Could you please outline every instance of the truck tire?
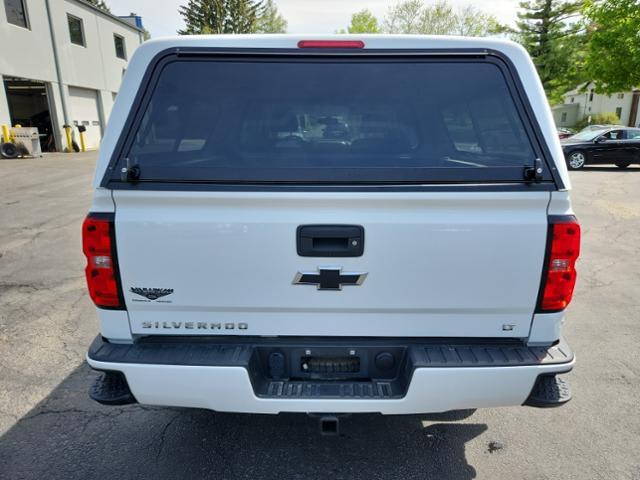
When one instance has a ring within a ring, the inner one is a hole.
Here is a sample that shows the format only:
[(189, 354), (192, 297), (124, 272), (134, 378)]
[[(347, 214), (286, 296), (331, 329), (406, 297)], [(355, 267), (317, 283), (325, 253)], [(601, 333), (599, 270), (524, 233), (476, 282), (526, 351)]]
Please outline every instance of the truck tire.
[(9, 142), (5, 142), (0, 145), (0, 153), (3, 158), (12, 159), (17, 158), (19, 152), (17, 146), (13, 143)]

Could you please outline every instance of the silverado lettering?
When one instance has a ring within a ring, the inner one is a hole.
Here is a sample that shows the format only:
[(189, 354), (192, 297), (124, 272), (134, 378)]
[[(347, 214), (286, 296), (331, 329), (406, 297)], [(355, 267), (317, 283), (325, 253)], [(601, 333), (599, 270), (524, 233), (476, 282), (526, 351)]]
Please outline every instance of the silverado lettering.
[(188, 329), (194, 329), (229, 330), (237, 329), (240, 330), (246, 330), (249, 328), (247, 323), (218, 323), (196, 322), (152, 322), (144, 321), (142, 324), (142, 328), (147, 329), (155, 328), (174, 329), (179, 329), (183, 328)]

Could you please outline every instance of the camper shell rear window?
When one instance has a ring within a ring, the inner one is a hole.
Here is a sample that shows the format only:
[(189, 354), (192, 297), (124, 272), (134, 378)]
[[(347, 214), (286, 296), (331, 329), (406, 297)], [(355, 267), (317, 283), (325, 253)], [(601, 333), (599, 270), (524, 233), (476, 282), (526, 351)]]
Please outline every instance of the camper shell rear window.
[[(137, 183), (264, 184), (399, 184), (524, 182), (523, 170), (534, 166), (536, 158), (544, 157), (508, 69), (498, 59), (482, 56), (354, 56), (201, 55), (166, 55), (147, 76), (117, 146), (105, 184), (122, 183), (119, 172), (127, 164), (139, 167)], [(543, 181), (550, 182), (553, 175), (544, 167)]]

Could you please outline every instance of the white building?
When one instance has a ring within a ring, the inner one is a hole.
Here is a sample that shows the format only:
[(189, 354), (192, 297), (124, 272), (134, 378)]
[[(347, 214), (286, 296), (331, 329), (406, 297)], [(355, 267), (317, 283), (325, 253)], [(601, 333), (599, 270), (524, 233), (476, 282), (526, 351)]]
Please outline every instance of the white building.
[[(86, 126), (87, 148), (97, 148), (131, 54), (144, 39), (139, 17), (120, 18), (105, 12), (82, 0), (0, 0), (0, 72), (4, 84), (0, 91), (0, 124), (31, 126), (37, 126), (42, 136), (43, 150), (62, 150), (65, 146), (63, 125)], [(77, 128), (74, 128), (74, 136), (77, 141)]]
[(618, 116), (619, 124), (629, 126), (640, 126), (640, 114), (639, 110), (640, 98), (640, 89), (635, 89), (625, 92), (621, 92), (608, 95), (595, 93), (594, 83), (588, 83), (566, 93), (563, 97), (564, 103), (552, 107), (553, 114), (555, 122), (558, 127), (572, 127), (585, 118), (603, 113), (614, 113)]

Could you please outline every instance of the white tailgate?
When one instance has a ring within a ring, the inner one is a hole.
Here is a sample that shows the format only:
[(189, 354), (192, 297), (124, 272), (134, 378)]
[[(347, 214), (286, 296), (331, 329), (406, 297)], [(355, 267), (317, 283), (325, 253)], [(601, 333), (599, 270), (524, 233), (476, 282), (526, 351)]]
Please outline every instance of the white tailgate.
[[(117, 250), (125, 299), (133, 334), (197, 334), (346, 336), (485, 337), (527, 337), (536, 302), (543, 263), (547, 225), (548, 192), (431, 192), (425, 193), (385, 192), (363, 193), (307, 192), (168, 192), (115, 190)], [(351, 224), (365, 227), (364, 254), (360, 257), (336, 258), (300, 257), (296, 251), (296, 228), (308, 224)], [(367, 277), (361, 285), (344, 287), (341, 291), (319, 291), (312, 285), (293, 285), (296, 272), (312, 272), (321, 266), (341, 266), (344, 272), (367, 272)], [(172, 293), (153, 301), (131, 292), (131, 288), (173, 289)]]

